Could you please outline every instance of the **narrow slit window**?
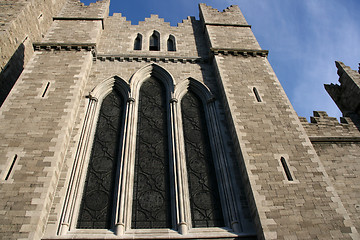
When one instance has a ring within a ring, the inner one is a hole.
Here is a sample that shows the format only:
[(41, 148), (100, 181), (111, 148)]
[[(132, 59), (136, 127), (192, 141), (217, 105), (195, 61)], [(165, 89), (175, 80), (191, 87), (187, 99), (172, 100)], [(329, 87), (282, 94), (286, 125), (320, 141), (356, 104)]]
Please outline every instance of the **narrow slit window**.
[(253, 87), (253, 91), (255, 96), (257, 100), (257, 102), (262, 102), (261, 98), (256, 87)]
[(175, 38), (174, 36), (170, 35), (168, 39), (167, 44), (168, 51), (176, 51)]
[(281, 163), (283, 167), (285, 173), (287, 177), (288, 181), (293, 181), (293, 179), (291, 173), (287, 164), (285, 158), (281, 157)]
[(140, 34), (138, 34), (134, 42), (134, 50), (142, 50), (142, 35)]
[(43, 98), (45, 96), (48, 89), (50, 85), (50, 82), (48, 82), (46, 86), (42, 95)]
[(5, 178), (5, 180), (8, 180), (13, 169), (17, 159), (17, 154), (15, 154), (14, 158), (11, 165)]
[(150, 39), (149, 50), (152, 51), (159, 51), (160, 49), (160, 34), (156, 31), (155, 30), (151, 36), (150, 35)]

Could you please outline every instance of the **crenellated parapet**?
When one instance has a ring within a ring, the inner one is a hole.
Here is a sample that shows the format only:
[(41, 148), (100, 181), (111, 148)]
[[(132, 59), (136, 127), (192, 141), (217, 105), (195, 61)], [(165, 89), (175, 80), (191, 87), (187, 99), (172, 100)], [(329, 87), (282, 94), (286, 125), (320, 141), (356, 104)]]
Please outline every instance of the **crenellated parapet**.
[(207, 5), (203, 3), (199, 5), (200, 11), (200, 17), (202, 21), (204, 21), (205, 24), (210, 25), (222, 25), (241, 26), (245, 26), (250, 27), (244, 17), (241, 11), (237, 5), (232, 5), (221, 12), (216, 9), (212, 8), (211, 6), (207, 6)]
[(82, 48), (83, 45), (98, 45), (102, 31), (105, 27), (105, 21), (108, 17), (110, 0), (106, 0), (98, 1), (87, 6), (80, 2), (80, 0), (67, 0), (67, 2), (59, 13), (53, 19), (53, 23), (50, 29), (40, 43), (35, 43), (34, 46), (36, 50), (40, 44), (42, 49), (46, 44), (45, 48), (55, 48), (60, 50), (64, 48), (57, 46), (76, 46), (76, 48)]
[(336, 84), (324, 84), (326, 90), (332, 98), (340, 110), (345, 116), (349, 116), (353, 114), (360, 116), (360, 75), (358, 71), (354, 70), (347, 66), (342, 62), (336, 61), (336, 66), (338, 69), (337, 74), (338, 72), (340, 85)]
[(224, 53), (228, 53), (228, 52), (242, 55), (261, 50), (261, 48), (251, 30), (251, 26), (246, 21), (242, 13), (237, 5), (233, 5), (221, 12), (205, 4), (199, 4), (200, 12), (200, 21), (202, 22), (210, 50), (213, 54)]
[(360, 126), (355, 123), (350, 117), (341, 117), (340, 122), (334, 117), (329, 117), (327, 113), (323, 111), (314, 111), (312, 116), (309, 123), (304, 117), (299, 117), (300, 121), (305, 129), (312, 143), (313, 142), (360, 142), (360, 134), (359, 130)]
[(68, 0), (64, 7), (61, 11), (54, 19), (103, 19), (107, 17), (109, 12), (109, 8), (110, 2), (109, 0), (100, 0), (87, 6), (79, 0)]

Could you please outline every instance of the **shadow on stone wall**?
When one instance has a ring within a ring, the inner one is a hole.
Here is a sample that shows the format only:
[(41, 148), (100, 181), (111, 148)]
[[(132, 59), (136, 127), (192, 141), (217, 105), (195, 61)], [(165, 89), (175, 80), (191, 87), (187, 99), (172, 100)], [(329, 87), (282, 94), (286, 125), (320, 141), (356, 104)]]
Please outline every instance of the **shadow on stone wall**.
[(25, 47), (23, 43), (22, 43), (15, 52), (3, 70), (1, 71), (0, 76), (0, 108), (21, 74), (24, 68)]

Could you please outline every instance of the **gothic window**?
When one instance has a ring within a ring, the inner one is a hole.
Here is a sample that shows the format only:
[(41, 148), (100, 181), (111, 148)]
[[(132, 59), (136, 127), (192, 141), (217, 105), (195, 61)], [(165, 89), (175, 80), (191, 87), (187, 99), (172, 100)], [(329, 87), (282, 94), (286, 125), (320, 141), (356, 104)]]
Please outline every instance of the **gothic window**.
[(156, 31), (154, 31), (152, 35), (150, 37), (149, 46), (149, 50), (152, 51), (159, 51), (160, 49), (160, 34)]
[(120, 136), (124, 102), (122, 98), (116, 91), (113, 91), (103, 100), (99, 115), (90, 158), (85, 183), (77, 224), (77, 228), (102, 229), (109, 229), (111, 226), (113, 207), (115, 177), (115, 170), (117, 166), (118, 158), (118, 148)]
[(184, 236), (190, 233), (192, 238), (204, 238), (210, 232), (222, 237), (233, 237), (234, 233), (250, 233), (242, 228), (252, 224), (240, 214), (243, 206), (237, 197), (231, 174), (231, 165), (228, 161), (220, 132), (215, 103), (208, 89), (201, 83), (193, 79), (186, 80), (175, 86), (170, 74), (158, 65), (152, 64), (141, 69), (132, 76), (129, 84), (117, 77), (110, 78), (97, 86), (91, 93), (77, 150), (57, 234), (76, 239), (88, 234), (114, 234), (119, 237), (140, 238), (147, 234), (162, 238)]
[(134, 41), (134, 50), (142, 50), (142, 35), (140, 34), (138, 34)]
[(192, 226), (196, 228), (199, 227), (220, 227), (224, 226), (218, 186), (216, 179), (216, 174), (213, 161), (204, 109), (201, 100), (190, 90), (183, 98), (181, 102), (186, 156), (186, 160), (190, 198), (190, 204), (192, 220)]
[(170, 190), (169, 185), (170, 181), (169, 170), (169, 159), (167, 129), (167, 118), (166, 95), (164, 87), (160, 81), (154, 78), (150, 78), (143, 83), (140, 89), (139, 105), (138, 110), (138, 123), (135, 166), (134, 181), (132, 219), (132, 229), (161, 228), (171, 228), (170, 205)]
[(176, 51), (175, 38), (173, 35), (170, 35), (168, 39), (167, 44), (168, 51)]

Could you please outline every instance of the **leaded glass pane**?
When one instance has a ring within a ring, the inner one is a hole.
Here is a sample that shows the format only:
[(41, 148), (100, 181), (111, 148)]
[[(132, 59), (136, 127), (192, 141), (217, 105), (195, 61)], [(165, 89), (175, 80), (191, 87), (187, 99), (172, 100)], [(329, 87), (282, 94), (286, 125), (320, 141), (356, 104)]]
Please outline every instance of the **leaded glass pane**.
[(166, 94), (163, 84), (155, 78), (150, 78), (142, 84), (140, 91), (136, 153), (134, 180), (132, 220), (132, 228), (136, 229), (155, 228), (171, 228), (170, 204), (169, 173), (169, 160), (167, 130)]
[(219, 193), (216, 179), (216, 175), (213, 161), (208, 133), (203, 105), (200, 99), (193, 92), (188, 92), (183, 98), (181, 103), (186, 155), (186, 159), (190, 197), (190, 204), (192, 219), (192, 223), (193, 227), (220, 227), (224, 225)]
[(113, 90), (103, 101), (100, 111), (90, 159), (79, 214), (77, 228), (96, 229), (107, 229), (111, 228), (111, 224), (113, 205), (114, 192), (115, 174), (117, 164), (121, 127), (120, 127), (123, 116), (123, 99)]

